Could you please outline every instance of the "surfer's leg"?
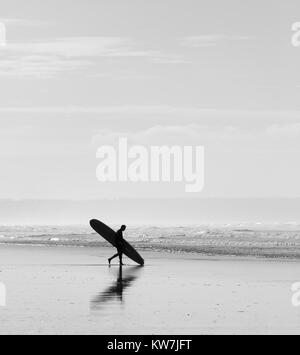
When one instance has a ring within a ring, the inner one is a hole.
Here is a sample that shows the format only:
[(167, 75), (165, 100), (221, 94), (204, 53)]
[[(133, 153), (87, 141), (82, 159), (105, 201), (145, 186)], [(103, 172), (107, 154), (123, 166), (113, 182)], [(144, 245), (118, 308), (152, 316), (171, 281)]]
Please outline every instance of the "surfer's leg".
[(112, 260), (120, 255), (119, 254), (118, 252), (117, 254), (116, 254), (110, 258), (108, 259), (109, 263), (110, 266)]
[(123, 253), (121, 252), (119, 252), (119, 259), (120, 265), (124, 265), (122, 261), (122, 259)]
[(122, 253), (122, 248), (118, 247), (118, 249), (117, 247), (118, 253), (120, 265), (123, 265), (122, 259), (123, 251)]

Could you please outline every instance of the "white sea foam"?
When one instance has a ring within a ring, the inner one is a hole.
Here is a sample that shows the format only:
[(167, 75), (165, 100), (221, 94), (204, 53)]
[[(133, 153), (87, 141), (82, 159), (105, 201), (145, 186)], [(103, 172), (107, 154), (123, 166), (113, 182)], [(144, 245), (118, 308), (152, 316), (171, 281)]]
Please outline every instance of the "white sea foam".
[[(146, 249), (177, 252), (191, 252), (203, 254), (218, 255), (235, 255), (240, 256), (247, 255), (273, 257), (287, 257), (296, 258), (300, 257), (300, 232), (299, 223), (291, 225), (273, 224), (274, 225), (241, 224), (221, 226), (206, 225), (183, 227), (151, 227), (147, 226), (130, 228), (126, 231), (125, 238), (136, 246), (140, 250)], [(10, 243), (44, 245), (51, 244), (73, 246), (109, 246), (109, 244), (91, 230), (89, 226), (10, 226), (0, 227), (0, 243), (12, 244)]]

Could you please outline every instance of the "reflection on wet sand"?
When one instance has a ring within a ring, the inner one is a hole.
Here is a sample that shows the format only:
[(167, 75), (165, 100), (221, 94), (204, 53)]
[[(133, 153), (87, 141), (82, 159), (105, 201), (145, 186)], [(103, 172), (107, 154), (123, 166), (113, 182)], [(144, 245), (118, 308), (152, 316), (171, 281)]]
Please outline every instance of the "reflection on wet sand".
[(123, 302), (123, 295), (124, 291), (133, 285), (134, 281), (138, 278), (138, 274), (142, 267), (138, 266), (128, 268), (124, 273), (121, 264), (117, 276), (117, 280), (113, 282), (113, 284), (104, 291), (98, 294), (91, 302), (91, 309), (99, 309), (103, 304), (116, 298), (121, 302)]

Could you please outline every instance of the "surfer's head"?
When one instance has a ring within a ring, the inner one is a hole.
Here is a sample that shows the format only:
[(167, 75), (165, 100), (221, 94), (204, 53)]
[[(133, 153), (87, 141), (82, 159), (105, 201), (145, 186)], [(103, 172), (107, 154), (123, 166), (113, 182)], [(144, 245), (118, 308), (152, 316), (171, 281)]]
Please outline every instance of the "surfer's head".
[(124, 225), (122, 225), (121, 228), (122, 231), (125, 231), (126, 230), (126, 226)]

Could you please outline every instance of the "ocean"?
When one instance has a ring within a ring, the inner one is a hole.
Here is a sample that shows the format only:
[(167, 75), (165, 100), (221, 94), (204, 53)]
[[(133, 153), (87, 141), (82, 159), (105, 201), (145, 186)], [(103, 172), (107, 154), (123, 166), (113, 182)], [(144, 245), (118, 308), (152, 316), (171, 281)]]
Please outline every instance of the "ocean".
[[(273, 224), (265, 225), (258, 223), (254, 224), (244, 223), (229, 225), (213, 225), (173, 226), (137, 226), (126, 229), (125, 238), (139, 250), (150, 250), (171, 253), (193, 253), (207, 255), (247, 256), (281, 258), (300, 258), (300, 224), (291, 222), (284, 224)], [(8, 244), (83, 247), (112, 247), (108, 243), (94, 232), (89, 226), (79, 225), (57, 226), (7, 226), (0, 226), (0, 244)]]

